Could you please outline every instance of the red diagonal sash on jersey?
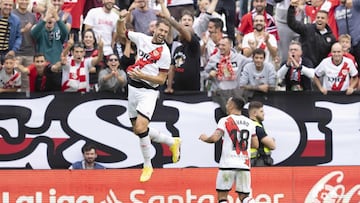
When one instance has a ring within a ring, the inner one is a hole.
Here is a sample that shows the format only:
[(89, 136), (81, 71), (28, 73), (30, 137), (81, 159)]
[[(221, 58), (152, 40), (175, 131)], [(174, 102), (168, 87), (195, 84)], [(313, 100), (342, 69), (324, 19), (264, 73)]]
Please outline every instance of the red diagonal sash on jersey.
[(338, 77), (341, 77), (341, 79), (337, 86), (336, 83), (336, 81), (333, 83), (332, 88), (333, 91), (340, 91), (345, 81), (346, 77), (346, 76), (349, 72), (349, 68), (347, 62), (344, 62), (344, 63), (341, 69), (338, 74)]
[(18, 72), (16, 72), (3, 86), (4, 89), (9, 88), (13, 88), (13, 83), (20, 75), (20, 73)]
[(145, 65), (149, 64), (154, 63), (158, 60), (160, 59), (163, 48), (164, 47), (160, 46), (153, 50), (148, 54), (150, 56), (147, 58), (142, 58), (136, 61), (135, 64), (132, 65), (127, 68), (127, 72), (133, 71), (133, 69), (138, 68), (142, 69)]
[(233, 142), (233, 144), (237, 154), (240, 154), (241, 148), (240, 150), (239, 141), (237, 139), (237, 135), (239, 131), (237, 124), (235, 122), (232, 117), (228, 117), (228, 118), (225, 123), (225, 126), (230, 137)]

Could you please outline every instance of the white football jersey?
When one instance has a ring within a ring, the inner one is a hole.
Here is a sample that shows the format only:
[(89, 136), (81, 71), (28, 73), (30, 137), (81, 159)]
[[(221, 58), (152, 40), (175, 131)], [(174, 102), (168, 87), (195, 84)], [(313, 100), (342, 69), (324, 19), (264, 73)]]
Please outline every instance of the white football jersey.
[(222, 130), (224, 132), (222, 150), (222, 154), (220, 159), (219, 168), (250, 169), (250, 156), (251, 140), (252, 136), (256, 136), (255, 125), (253, 121), (246, 117), (242, 115), (230, 115), (220, 119), (217, 126), (218, 130)]
[[(142, 33), (129, 31), (127, 34), (128, 38), (136, 44), (137, 48), (137, 59), (134, 65), (133, 64), (134, 68), (139, 68), (143, 73), (154, 76), (158, 75), (161, 69), (168, 71), (171, 63), (171, 58), (170, 51), (168, 47), (165, 43), (160, 44), (156, 44), (152, 43), (152, 36), (149, 36)], [(154, 87), (158, 87), (158, 84), (153, 84), (147, 81), (143, 80), (143, 81)]]
[(330, 91), (344, 91), (349, 87), (350, 81), (350, 77), (355, 77), (358, 73), (358, 72), (352, 60), (344, 56), (342, 61), (339, 65), (335, 65), (332, 61), (332, 57), (327, 57), (316, 67), (315, 71), (315, 75), (318, 77), (323, 79), (323, 84), (322, 84), (324, 88)]

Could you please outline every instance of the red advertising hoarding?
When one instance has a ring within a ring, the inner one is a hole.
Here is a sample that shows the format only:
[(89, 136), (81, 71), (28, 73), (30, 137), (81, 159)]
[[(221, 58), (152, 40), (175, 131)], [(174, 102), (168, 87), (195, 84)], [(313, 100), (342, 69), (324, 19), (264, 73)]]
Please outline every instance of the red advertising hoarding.
[[(0, 203), (120, 203), (142, 202), (157, 203), (216, 203), (215, 180), (217, 168), (183, 168), (181, 169), (155, 169), (153, 176), (149, 182), (139, 183), (140, 169), (118, 169), (96, 170), (0, 170)], [(329, 203), (333, 202), (344, 203), (358, 203), (360, 199), (360, 184), (359, 171), (360, 167), (356, 166), (329, 167), (323, 166), (315, 167), (268, 167), (252, 169), (253, 189), (253, 196), (258, 203)], [(229, 197), (229, 202), (238, 202), (236, 193), (232, 191)]]

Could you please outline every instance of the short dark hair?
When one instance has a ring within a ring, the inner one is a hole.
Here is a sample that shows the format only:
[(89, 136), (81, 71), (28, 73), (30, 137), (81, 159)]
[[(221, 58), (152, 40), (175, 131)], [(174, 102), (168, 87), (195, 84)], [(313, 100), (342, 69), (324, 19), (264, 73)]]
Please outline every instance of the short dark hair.
[(71, 49), (72, 50), (74, 50), (76, 48), (81, 48), (85, 49), (85, 47), (84, 43), (80, 42), (76, 42), (76, 44), (75, 42)]
[(231, 101), (235, 104), (236, 108), (236, 109), (241, 110), (242, 110), (245, 104), (245, 99), (241, 97), (231, 97)]
[(189, 10), (186, 9), (181, 12), (181, 16), (180, 19), (184, 16), (186, 15), (191, 16), (191, 17), (194, 22), (194, 14)]
[(82, 148), (81, 150), (83, 154), (86, 152), (87, 152), (93, 149), (96, 151), (96, 149), (95, 145), (86, 143)]
[(216, 28), (222, 30), (223, 30), (224, 25), (223, 21), (219, 18), (210, 18), (209, 21), (210, 22), (214, 23), (215, 27)]
[(158, 28), (160, 24), (163, 24), (169, 27), (170, 29), (171, 27), (171, 26), (170, 22), (166, 20), (161, 18), (157, 18), (156, 28), (157, 26)]
[(34, 62), (36, 58), (40, 57), (44, 57), (46, 61), (46, 58), (44, 54), (42, 53), (35, 53), (34, 57), (33, 55), (33, 60)]
[(253, 50), (252, 54), (253, 58), (255, 55), (263, 55), (265, 59), (265, 56), (266, 54), (264, 50), (260, 48), (257, 48)]
[(98, 43), (97, 45), (97, 40), (96, 35), (93, 29), (91, 28), (90, 28), (86, 29), (86, 30), (82, 32), (82, 39), (83, 41), (86, 32), (88, 32), (92, 33), (94, 40), (94, 48), (97, 49)]
[(327, 15), (328, 17), (329, 13), (329, 12), (325, 10), (320, 10), (316, 13), (323, 13)]
[(16, 60), (16, 57), (13, 55), (6, 55), (4, 59), (4, 63), (6, 60)]
[(106, 63), (109, 62), (111, 56), (115, 56), (118, 60), (120, 63), (120, 59), (118, 55), (114, 53), (111, 54), (105, 57), (106, 61)]
[(253, 109), (258, 109), (263, 107), (263, 103), (259, 101), (251, 101), (248, 108), (249, 111)]
[(233, 40), (228, 36), (229, 35), (223, 34), (222, 39), (227, 39), (231, 46), (233, 44)]

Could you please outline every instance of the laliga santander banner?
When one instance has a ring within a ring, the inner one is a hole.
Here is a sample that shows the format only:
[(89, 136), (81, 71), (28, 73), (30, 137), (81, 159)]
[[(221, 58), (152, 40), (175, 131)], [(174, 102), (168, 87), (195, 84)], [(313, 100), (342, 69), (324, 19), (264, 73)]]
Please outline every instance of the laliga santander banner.
[[(145, 183), (140, 183), (138, 179), (140, 174), (140, 169), (78, 170), (0, 170), (0, 203), (143, 203), (217, 203), (215, 181), (217, 172), (217, 168), (186, 168), (184, 169), (156, 169), (150, 181)], [(261, 203), (329, 203), (335, 202), (340, 203), (356, 203), (360, 201), (360, 184), (359, 173), (360, 167), (356, 166), (344, 167), (261, 167), (252, 169), (252, 180), (253, 196), (256, 202)], [(239, 202), (236, 193), (232, 190), (229, 196), (229, 203)]]

